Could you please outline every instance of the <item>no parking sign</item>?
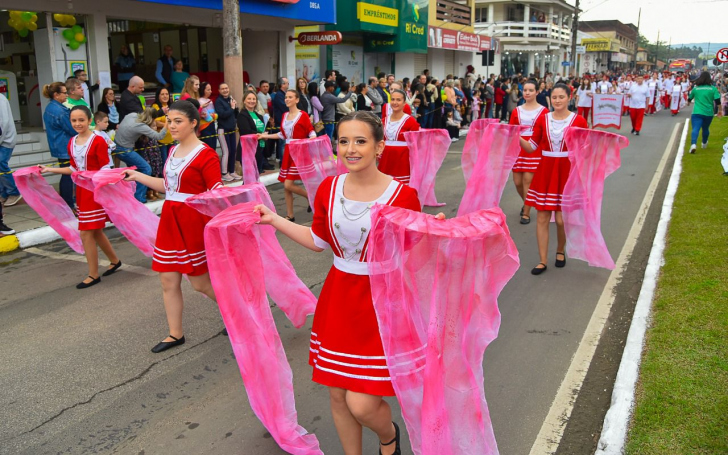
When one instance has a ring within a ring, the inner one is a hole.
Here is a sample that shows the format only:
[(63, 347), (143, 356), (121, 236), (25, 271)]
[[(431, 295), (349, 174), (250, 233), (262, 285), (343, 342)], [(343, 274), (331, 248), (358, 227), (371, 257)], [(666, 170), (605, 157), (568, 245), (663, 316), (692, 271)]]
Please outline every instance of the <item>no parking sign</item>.
[(728, 48), (721, 48), (716, 54), (716, 58), (719, 62), (724, 63), (728, 63)]

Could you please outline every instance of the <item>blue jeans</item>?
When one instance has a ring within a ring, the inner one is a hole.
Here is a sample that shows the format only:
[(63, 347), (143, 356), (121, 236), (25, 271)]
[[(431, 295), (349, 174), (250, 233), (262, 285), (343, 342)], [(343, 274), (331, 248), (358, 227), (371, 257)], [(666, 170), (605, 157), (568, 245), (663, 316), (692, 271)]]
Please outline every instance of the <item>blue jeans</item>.
[[(147, 175), (151, 175), (151, 166), (136, 152), (132, 149), (128, 149), (117, 145), (116, 151), (118, 158), (128, 166), (136, 166), (137, 170)], [(142, 203), (146, 203), (146, 195), (147, 187), (139, 182), (136, 182), (135, 198)]]
[(697, 114), (692, 114), (691, 118), (692, 128), (691, 144), (697, 144), (698, 135), (702, 127), (702, 143), (707, 143), (709, 136), (709, 127), (713, 119), (713, 116), (708, 116)]
[(334, 123), (327, 122), (325, 123), (324, 124), (324, 130), (326, 134), (327, 135), (328, 135), (330, 139), (334, 139), (333, 138), (335, 127)]
[(166, 164), (166, 163), (168, 156), (170, 145), (167, 145), (159, 144), (159, 150), (161, 151), (162, 157), (162, 161), (163, 165)]
[(10, 169), (8, 163), (14, 149), (4, 147), (0, 147), (0, 175), (0, 186), (0, 196), (6, 198), (9, 196), (16, 196), (20, 194), (15, 184), (13, 176), (9, 173)]
[[(60, 195), (65, 202), (66, 202), (72, 210), (75, 206), (74, 193), (74, 184), (72, 179), (70, 175), (61, 175), (59, 186), (59, 191)], [(68, 159), (58, 159), (60, 168), (70, 167), (70, 163)]]
[(425, 109), (425, 113), (422, 127), (428, 129), (432, 128), (433, 126), (433, 122), (434, 112), (435, 108), (434, 103), (430, 103)]

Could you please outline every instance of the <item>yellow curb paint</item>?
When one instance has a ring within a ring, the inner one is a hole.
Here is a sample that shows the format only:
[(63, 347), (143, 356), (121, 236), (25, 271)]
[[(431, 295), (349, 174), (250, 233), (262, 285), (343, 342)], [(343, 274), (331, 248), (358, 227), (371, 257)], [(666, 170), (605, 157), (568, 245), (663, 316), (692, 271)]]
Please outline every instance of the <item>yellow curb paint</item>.
[(13, 251), (19, 248), (19, 241), (16, 235), (7, 235), (0, 238), (0, 253), (5, 253)]

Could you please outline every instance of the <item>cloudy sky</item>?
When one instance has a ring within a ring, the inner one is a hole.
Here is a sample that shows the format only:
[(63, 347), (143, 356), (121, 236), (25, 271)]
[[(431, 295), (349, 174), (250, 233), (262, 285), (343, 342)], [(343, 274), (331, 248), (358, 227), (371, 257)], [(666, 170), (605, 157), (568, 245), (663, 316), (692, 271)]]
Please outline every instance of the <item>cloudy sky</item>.
[[(582, 20), (596, 20), (617, 19), (625, 23), (637, 24), (639, 8), (642, 8), (640, 27), (640, 32), (654, 43), (660, 30), (660, 40), (667, 42), (672, 38), (672, 44), (703, 42), (728, 42), (728, 0), (580, 0), (580, 7), (583, 11)], [(575, 4), (575, 0), (567, 0), (570, 4)]]

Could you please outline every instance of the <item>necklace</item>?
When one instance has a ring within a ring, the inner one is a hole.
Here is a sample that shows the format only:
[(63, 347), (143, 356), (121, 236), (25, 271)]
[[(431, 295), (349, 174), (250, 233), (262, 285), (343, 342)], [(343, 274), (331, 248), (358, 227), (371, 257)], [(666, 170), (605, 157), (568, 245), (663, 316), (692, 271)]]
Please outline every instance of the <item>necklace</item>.
[(345, 205), (345, 199), (342, 197), (340, 201), (343, 213), (345, 218), (350, 221), (357, 221), (369, 212), (371, 206), (367, 206), (362, 212), (358, 213), (353, 213), (348, 210)]
[[(338, 236), (350, 247), (347, 252), (347, 248), (342, 247), (341, 249), (345, 260), (349, 261), (357, 259), (362, 251), (360, 246), (364, 240), (368, 230), (367, 228), (362, 226), (360, 229), (359, 238), (355, 241), (347, 237), (342, 231), (340, 223), (336, 222), (334, 226), (338, 233)], [(346, 219), (353, 222), (361, 219), (371, 210), (369, 205), (362, 211), (358, 213), (354, 213), (346, 209), (345, 200), (342, 196), (340, 199), (342, 213)], [(353, 247), (353, 253), (348, 253), (351, 249)]]

